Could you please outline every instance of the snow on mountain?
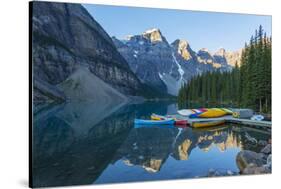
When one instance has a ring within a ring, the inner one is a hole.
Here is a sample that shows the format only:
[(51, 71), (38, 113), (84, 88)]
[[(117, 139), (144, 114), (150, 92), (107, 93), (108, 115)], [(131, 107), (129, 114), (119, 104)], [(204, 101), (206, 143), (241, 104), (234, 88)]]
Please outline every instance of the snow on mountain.
[(207, 48), (203, 48), (196, 53), (192, 49), (187, 41), (182, 39), (176, 39), (173, 43), (169, 44), (166, 39), (162, 34), (160, 30), (156, 28), (152, 28), (138, 35), (132, 35), (122, 44), (120, 44), (119, 40), (113, 37), (113, 41), (119, 52), (126, 60), (132, 70), (142, 82), (153, 87), (162, 92), (171, 94), (176, 96), (181, 86), (186, 82), (196, 75), (209, 71), (220, 69), (223, 71), (229, 70), (233, 67), (227, 63), (229, 56), (232, 60), (236, 60), (236, 56), (232, 56), (223, 49), (219, 49), (216, 53), (212, 54)]
[(153, 28), (148, 30), (147, 30), (144, 32), (142, 33), (146, 34), (154, 32), (158, 32), (160, 30), (157, 28)]

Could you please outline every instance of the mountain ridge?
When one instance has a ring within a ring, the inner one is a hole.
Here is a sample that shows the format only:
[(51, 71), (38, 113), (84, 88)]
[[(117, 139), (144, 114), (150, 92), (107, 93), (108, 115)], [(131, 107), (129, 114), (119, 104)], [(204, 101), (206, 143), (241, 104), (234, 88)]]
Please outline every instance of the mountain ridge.
[[(101, 26), (88, 12), (82, 5), (73, 3), (36, 2), (32, 2), (32, 56), (32, 62), (34, 86), (34, 91), (33, 100), (35, 104), (46, 102), (60, 101), (72, 100), (82, 100), (76, 99), (75, 95), (70, 95), (73, 91), (68, 90), (59, 86), (81, 68), (85, 67), (90, 71), (86, 73), (95, 75), (83, 78), (90, 79), (94, 81), (96, 76), (104, 82), (112, 87), (120, 93), (127, 96), (145, 96), (146, 90), (150, 90), (149, 93), (153, 98), (153, 90), (144, 85), (133, 72), (124, 58), (117, 50), (111, 38)], [(95, 98), (94, 93), (87, 93), (92, 95), (92, 98)], [(77, 79), (77, 76), (72, 79)]]
[(132, 35), (128, 36), (125, 40), (120, 40), (115, 37), (112, 37), (114, 43), (117, 49), (126, 60), (132, 70), (142, 82), (152, 86), (163, 92), (176, 96), (180, 87), (194, 76), (195, 76), (207, 71), (213, 71), (218, 69), (222, 71), (230, 71), (235, 64), (233, 61), (240, 61), (240, 53), (236, 54), (229, 52), (222, 48), (212, 54), (208, 49), (203, 48), (196, 52), (191, 48), (187, 40), (183, 39), (177, 39), (173, 42), (169, 44), (165, 37), (158, 28), (154, 28), (145, 31), (140, 34)]

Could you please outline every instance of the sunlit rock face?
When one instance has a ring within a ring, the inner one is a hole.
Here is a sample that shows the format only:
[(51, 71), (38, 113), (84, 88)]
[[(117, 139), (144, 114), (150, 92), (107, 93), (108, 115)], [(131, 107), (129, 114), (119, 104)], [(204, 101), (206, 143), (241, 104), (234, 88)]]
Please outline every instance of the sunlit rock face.
[(207, 48), (203, 48), (201, 49), (197, 52), (198, 60), (200, 63), (208, 64), (212, 64), (214, 62), (213, 58), (211, 54)]
[(162, 165), (163, 160), (161, 159), (152, 159), (144, 163), (144, 165), (142, 165), (145, 170), (149, 172), (158, 172), (160, 169)]
[(188, 60), (192, 58), (195, 58), (196, 56), (195, 52), (193, 51), (189, 45), (189, 44), (186, 40), (182, 40), (178, 39), (176, 40), (171, 44), (177, 51), (177, 53), (181, 55), (181, 56), (184, 60)]
[(214, 63), (219, 64), (224, 68), (231, 67), (235, 67), (237, 63), (237, 66), (240, 66), (241, 62), (241, 60), (242, 50), (232, 51), (227, 51), (223, 48), (221, 48), (216, 52), (215, 52), (213, 56), (214, 58)]
[(179, 160), (187, 160), (189, 155), (188, 152), (189, 148), (191, 147), (192, 141), (191, 141), (187, 139), (188, 140), (185, 140), (180, 146), (179, 144), (177, 151), (178, 149), (178, 152)]
[(198, 140), (198, 136), (192, 132), (190, 132), (191, 130), (191, 128), (187, 128), (181, 132), (174, 143), (172, 155), (173, 158), (177, 160), (188, 160), (189, 156), (191, 152), (196, 146), (197, 140)]
[(225, 55), (225, 57), (229, 65), (230, 65), (234, 67), (237, 63), (237, 66), (241, 66), (241, 59), (242, 53), (242, 49), (239, 50), (231, 52), (227, 52)]
[(165, 38), (166, 37), (163, 37), (159, 29), (157, 28), (153, 28), (148, 30), (144, 32), (143, 31), (143, 36), (148, 39), (153, 43), (160, 42), (167, 42)]
[(205, 152), (207, 152), (212, 148), (217, 148), (221, 151), (224, 151), (229, 148), (238, 148), (242, 149), (243, 147), (241, 141), (242, 140), (238, 138), (237, 133), (231, 132), (230, 133), (226, 127), (223, 127), (213, 131), (207, 129), (203, 130), (195, 131), (189, 131), (189, 128), (185, 129), (177, 139), (175, 142), (174, 149), (172, 155), (176, 160), (187, 160), (190, 154), (194, 148), (198, 148)]
[(210, 64), (215, 68), (219, 69), (223, 71), (228, 71), (232, 69), (236, 64), (237, 62), (237, 66), (240, 66), (240, 61), (242, 52), (241, 50), (235, 51), (227, 51), (223, 48), (217, 49), (219, 50), (214, 53), (211, 53), (208, 49), (204, 48), (201, 48), (197, 53), (198, 58), (196, 59), (201, 63), (206, 64)]

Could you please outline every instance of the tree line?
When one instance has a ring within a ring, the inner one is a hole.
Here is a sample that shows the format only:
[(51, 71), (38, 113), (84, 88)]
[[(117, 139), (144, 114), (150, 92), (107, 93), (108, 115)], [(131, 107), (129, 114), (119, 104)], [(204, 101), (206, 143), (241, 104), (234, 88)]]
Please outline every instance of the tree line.
[(271, 47), (272, 41), (271, 37), (268, 37), (261, 26), (255, 31), (255, 35), (251, 36), (249, 43), (246, 43), (241, 56), (241, 64), (239, 65), (236, 63), (235, 67), (230, 71), (225, 71), (223, 72), (219, 69), (212, 72), (206, 72), (194, 77), (187, 83), (183, 85), (179, 91), (178, 98), (178, 102), (181, 107), (185, 107), (188, 103), (215, 104), (226, 104), (237, 107), (244, 108), (250, 108), (260, 112), (269, 113), (271, 112)]

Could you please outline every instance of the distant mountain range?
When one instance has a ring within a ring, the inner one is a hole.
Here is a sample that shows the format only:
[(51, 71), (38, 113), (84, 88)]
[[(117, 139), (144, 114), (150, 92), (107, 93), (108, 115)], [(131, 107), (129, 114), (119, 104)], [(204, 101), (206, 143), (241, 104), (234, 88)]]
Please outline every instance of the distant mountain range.
[(177, 95), (178, 90), (183, 83), (188, 81), (192, 77), (206, 71), (211, 71), (219, 69), (222, 71), (230, 70), (237, 60), (239, 65), (240, 52), (226, 52), (221, 48), (217, 53), (212, 54), (205, 49), (203, 49), (196, 53), (190, 47), (187, 41), (183, 40), (176, 40), (170, 45), (158, 29), (151, 29), (139, 35), (130, 36), (125, 40), (119, 40), (114, 37), (111, 38), (101, 26), (87, 11), (84, 7), (79, 4), (63, 3), (37, 2), (33, 2), (32, 14), (32, 55), (33, 77), (33, 99), (35, 103), (59, 101), (84, 100), (100, 101), (105, 103), (126, 101), (132, 98), (139, 97), (145, 98), (168, 97), (171, 95)]
[(186, 40), (178, 39), (169, 44), (159, 29), (154, 28), (137, 35), (130, 35), (124, 40), (120, 40), (115, 37), (112, 38), (118, 50), (128, 62), (132, 70), (142, 82), (147, 84), (163, 92), (167, 92), (172, 95), (177, 95), (181, 85), (190, 80), (194, 76), (202, 73), (206, 71), (213, 71), (218, 69), (222, 71), (227, 71), (231, 70), (235, 63), (240, 64), (241, 51), (231, 52), (227, 52), (222, 48), (213, 54), (209, 52), (206, 48), (203, 48), (197, 52), (193, 51), (189, 44)]

